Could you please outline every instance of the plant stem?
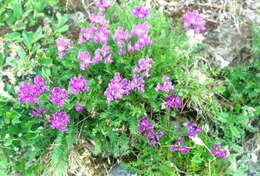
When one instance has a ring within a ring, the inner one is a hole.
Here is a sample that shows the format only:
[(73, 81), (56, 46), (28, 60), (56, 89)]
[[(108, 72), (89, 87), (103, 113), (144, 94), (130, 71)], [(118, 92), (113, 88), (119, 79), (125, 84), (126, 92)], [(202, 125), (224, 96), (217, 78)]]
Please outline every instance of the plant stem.
[(166, 130), (168, 127), (168, 123), (171, 112), (171, 109), (169, 109), (169, 110), (165, 115), (163, 119), (163, 126)]

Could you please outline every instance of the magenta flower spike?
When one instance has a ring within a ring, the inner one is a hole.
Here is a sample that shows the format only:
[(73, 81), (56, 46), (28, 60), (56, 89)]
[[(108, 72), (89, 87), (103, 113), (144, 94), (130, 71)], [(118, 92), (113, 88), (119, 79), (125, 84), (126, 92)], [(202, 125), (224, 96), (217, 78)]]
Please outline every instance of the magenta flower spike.
[(183, 25), (185, 29), (188, 29), (189, 27), (193, 27), (194, 32), (198, 34), (199, 33), (201, 32), (199, 31), (204, 31), (206, 29), (205, 26), (205, 22), (202, 18), (198, 13), (197, 10), (196, 10), (191, 11), (193, 12), (189, 11), (184, 15), (183, 16), (184, 23)]
[(52, 129), (56, 129), (55, 128), (63, 132), (68, 130), (66, 129), (67, 125), (67, 122), (69, 122), (69, 120), (65, 113), (63, 112), (57, 112), (53, 114), (52, 117), (49, 118), (49, 122), (51, 123), (50, 126)]
[(146, 17), (148, 16), (149, 12), (149, 10), (145, 8), (142, 6), (143, 7), (137, 6), (133, 9), (132, 14), (132, 15), (136, 17), (140, 20), (141, 20)]
[(75, 105), (75, 109), (78, 113), (81, 109), (82, 111), (83, 106), (82, 106), (78, 104)]
[(176, 149), (176, 144), (170, 146), (170, 151), (173, 152), (171, 151), (176, 151), (177, 147)]

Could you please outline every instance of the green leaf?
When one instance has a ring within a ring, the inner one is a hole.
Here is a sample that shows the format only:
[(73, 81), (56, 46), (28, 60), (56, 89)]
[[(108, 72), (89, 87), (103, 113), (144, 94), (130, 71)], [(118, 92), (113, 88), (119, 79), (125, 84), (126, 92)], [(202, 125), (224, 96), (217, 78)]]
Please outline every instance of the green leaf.
[(217, 117), (221, 122), (226, 123), (228, 118), (229, 118), (229, 114), (224, 112), (220, 113), (219, 113)]
[(98, 141), (95, 146), (94, 153), (94, 155), (97, 155), (101, 153), (101, 145)]
[(38, 62), (41, 64), (45, 66), (48, 66), (52, 64), (52, 59), (48, 58), (44, 59), (42, 59)]
[(15, 67), (18, 65), (16, 60), (14, 58), (8, 57), (7, 56), (6, 61), (7, 64), (12, 66)]
[(26, 55), (25, 51), (24, 50), (21, 46), (18, 46), (17, 52), (19, 57), (22, 59), (24, 59)]
[(4, 58), (1, 52), (0, 55), (0, 65), (3, 65), (4, 63)]
[(61, 33), (66, 31), (70, 28), (69, 27), (68, 25), (65, 25), (61, 27), (56, 30), (56, 32)]
[(12, 10), (13, 8), (14, 16), (15, 16), (17, 20), (22, 17), (23, 13), (22, 7), (20, 2), (18, 0), (14, 0), (13, 3)]
[(232, 144), (232, 149), (234, 149), (234, 151), (239, 152), (243, 150), (243, 147), (236, 144)]
[(57, 23), (58, 27), (59, 27), (63, 26), (68, 20), (69, 19), (69, 15), (67, 14), (61, 15), (58, 11), (56, 15), (56, 16), (58, 20), (58, 25)]
[(49, 68), (44, 67), (43, 66), (42, 71), (45, 75), (50, 76), (51, 74), (51, 72)]
[(13, 33), (9, 33), (4, 36), (4, 37), (6, 41), (11, 41), (15, 40), (20, 39), (20, 33), (16, 32), (11, 32)]
[(24, 40), (24, 44), (26, 45), (27, 49), (31, 50), (32, 46), (33, 37), (33, 33), (31, 32), (23, 31), (22, 35)]
[(35, 43), (36, 42), (40, 39), (44, 37), (44, 35), (42, 33), (42, 27), (39, 27), (36, 32), (35, 32), (33, 36), (33, 40), (32, 43)]
[(10, 116), (12, 116), (8, 114), (10, 114), (10, 112), (6, 112), (6, 114), (4, 120), (5, 123), (8, 124), (10, 123)]
[(34, 43), (32, 50), (31, 51), (31, 55), (35, 53), (40, 47), (40, 45), (41, 44), (37, 43), (35, 45)]
[(240, 134), (238, 130), (235, 126), (231, 126), (230, 128), (233, 136), (237, 138), (241, 137), (240, 136)]
[(12, 139), (9, 137), (6, 141), (5, 139), (4, 146), (6, 146), (6, 147), (11, 145), (12, 143)]
[(12, 124), (15, 124), (20, 122), (20, 119), (19, 119), (21, 115), (16, 111), (12, 110), (14, 111), (11, 111), (11, 114)]
[(225, 92), (226, 88), (224, 86), (221, 86), (214, 88), (213, 91), (215, 94), (223, 94)]

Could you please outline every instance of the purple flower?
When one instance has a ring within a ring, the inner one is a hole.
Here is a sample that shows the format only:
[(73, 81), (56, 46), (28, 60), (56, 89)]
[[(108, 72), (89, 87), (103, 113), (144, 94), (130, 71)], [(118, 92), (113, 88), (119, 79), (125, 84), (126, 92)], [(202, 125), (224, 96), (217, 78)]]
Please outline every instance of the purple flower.
[(78, 113), (81, 109), (82, 110), (83, 107), (81, 105), (77, 104), (75, 105), (75, 109)]
[(147, 139), (151, 139), (154, 138), (154, 132), (153, 131), (147, 134)]
[(71, 40), (66, 40), (62, 38), (58, 38), (57, 40), (56, 38), (57, 44), (58, 54), (60, 59), (63, 59), (61, 58), (65, 55), (65, 51), (67, 51), (71, 48), (70, 41)]
[(63, 112), (57, 112), (53, 114), (52, 117), (49, 118), (49, 120), (50, 124), (51, 122), (50, 127), (53, 129), (57, 128), (58, 129), (63, 132), (68, 130), (66, 129), (67, 125), (67, 122), (69, 122), (69, 120), (65, 113)]
[(195, 133), (198, 134), (200, 134), (200, 127), (198, 126), (195, 130), (193, 125), (192, 122), (189, 122), (188, 125), (189, 129), (188, 129), (187, 133), (189, 137), (195, 137)]
[(180, 146), (178, 150), (179, 150), (179, 152), (183, 154), (189, 152), (189, 151), (187, 147), (188, 146)]
[(78, 57), (78, 58), (81, 62), (80, 63), (80, 68), (81, 70), (85, 70), (85, 68), (89, 66), (89, 64), (93, 63), (92, 62), (88, 51), (84, 51), (86, 52), (79, 52)]
[(166, 100), (168, 109), (172, 108), (176, 108), (180, 109), (181, 107), (181, 102), (180, 98), (176, 96), (177, 95), (173, 93), (171, 96), (168, 96), (164, 99)]
[(195, 133), (200, 134), (200, 127), (197, 127), (195, 131)]
[(181, 143), (182, 141), (181, 137), (180, 139), (179, 137), (177, 140), (177, 143)]
[(191, 26), (192, 26), (196, 34), (197, 32), (197, 35), (201, 31), (205, 30), (205, 22), (202, 18), (198, 13), (197, 10), (193, 10), (192, 12), (188, 11), (185, 15), (183, 15), (184, 24), (184, 28), (187, 29)]
[(148, 117), (145, 116), (144, 115), (143, 120), (140, 124), (139, 131), (141, 133), (146, 130), (146, 128), (148, 125)]
[(132, 46), (131, 41), (127, 44), (128, 53), (129, 52), (130, 52), (134, 51), (134, 47)]
[(78, 42), (80, 44), (85, 43), (87, 41), (92, 39), (93, 38), (93, 34), (94, 30), (91, 28), (86, 28), (88, 29), (83, 28), (82, 27), (80, 32), (83, 36), (82, 38), (81, 36)]
[(144, 83), (143, 85), (144, 81), (144, 80), (136, 74), (134, 74), (134, 79), (133, 80), (129, 82), (130, 89), (133, 90), (136, 88), (139, 90), (137, 91), (144, 92)]
[(38, 101), (38, 97), (44, 92), (48, 90), (49, 90), (49, 88), (44, 81), (43, 78), (39, 77), (35, 77), (34, 80), (34, 85), (31, 85), (27, 83), (23, 83), (21, 87), (19, 87), (18, 96), (18, 100), (21, 104), (21, 102), (32, 103), (37, 103)]
[(146, 59), (143, 58), (138, 61), (138, 66), (137, 66), (131, 71), (134, 73), (139, 73), (143, 71), (145, 71), (142, 73), (142, 77), (143, 76), (147, 78), (151, 76), (148, 74), (148, 72), (151, 68), (151, 66), (152, 58), (149, 58), (149, 56), (146, 56)]
[(30, 103), (34, 103), (38, 102), (37, 95), (37, 93), (35, 89), (34, 90), (34, 86), (27, 83), (23, 83), (21, 87), (19, 87), (18, 97), (18, 101), (21, 103), (22, 102)]
[(176, 144), (170, 146), (170, 150), (171, 152), (176, 150)]
[(163, 134), (162, 130), (161, 132), (160, 130), (160, 128), (157, 132), (156, 137), (157, 140), (159, 140)]
[(107, 103), (109, 103), (115, 99), (120, 99), (122, 98), (124, 94), (128, 94), (129, 90), (127, 82), (127, 80), (125, 79), (120, 82), (121, 79), (120, 74), (121, 73), (116, 72), (113, 79), (112, 79), (108, 85), (108, 87), (105, 91), (104, 94), (107, 98), (106, 104)]
[(51, 91), (49, 95), (49, 99), (52, 103), (56, 104), (59, 108), (62, 108), (63, 100), (61, 99), (65, 99), (68, 98), (68, 95), (66, 90), (65, 89), (61, 90), (59, 87), (55, 87), (54, 86), (53, 91)]
[(189, 129), (191, 130), (187, 130), (189, 131), (187, 132), (189, 137), (195, 137), (194, 133), (194, 129)]
[[(32, 112), (33, 116), (37, 117), (42, 118), (43, 114), (44, 113), (41, 105), (39, 104), (35, 112), (33, 109)], [(48, 107), (46, 107), (45, 112), (46, 114), (48, 111)]]
[[(125, 32), (122, 26), (119, 26), (116, 31), (112, 38), (117, 42), (117, 44), (120, 49), (118, 50), (118, 54), (121, 55), (125, 54), (127, 52), (123, 49), (124, 43), (125, 45), (125, 40), (129, 39), (130, 37), (131, 39), (131, 35), (129, 35), (128, 30), (125, 30)], [(129, 48), (130, 47), (128, 43), (128, 52), (132, 51), (132, 48), (129, 49)]]
[(140, 24), (140, 23), (136, 25), (133, 25), (131, 32), (132, 35), (137, 35), (139, 37), (145, 37), (147, 35), (149, 28), (148, 24), (146, 21), (144, 24)]
[(153, 140), (151, 140), (151, 144), (150, 144), (153, 148), (157, 143), (157, 142)]
[(136, 17), (140, 20), (141, 20), (145, 17), (148, 16), (149, 12), (149, 10), (143, 7), (136, 6), (133, 10), (132, 15)]
[(191, 122), (189, 122), (188, 125), (189, 128), (193, 128), (193, 123)]
[(49, 86), (47, 86), (42, 77), (35, 77), (34, 80), (34, 88), (36, 91), (37, 96), (39, 96), (45, 91), (49, 90)]
[(174, 89), (174, 87), (173, 87), (171, 82), (169, 81), (169, 77), (165, 75), (163, 77), (164, 84), (162, 85), (159, 83), (158, 83), (156, 88), (155, 89), (156, 93), (157, 92), (160, 90), (165, 91), (167, 93), (169, 93), (169, 91)]
[(81, 91), (84, 91), (82, 92), (88, 91), (88, 88), (86, 84), (86, 81), (83, 76), (79, 76), (78, 80), (76, 77), (72, 77), (70, 80), (70, 83), (69, 84), (72, 88), (72, 94), (75, 94)]
[(220, 148), (220, 146), (217, 142), (214, 146), (216, 148)]
[(215, 151), (214, 149), (210, 149), (210, 152), (215, 156), (219, 158), (224, 158), (222, 159), (226, 158), (226, 154), (224, 150), (220, 150), (220, 146), (217, 142), (214, 146), (215, 147)]
[(146, 127), (146, 130), (150, 132), (152, 132), (153, 126), (152, 128), (152, 124), (148, 124)]

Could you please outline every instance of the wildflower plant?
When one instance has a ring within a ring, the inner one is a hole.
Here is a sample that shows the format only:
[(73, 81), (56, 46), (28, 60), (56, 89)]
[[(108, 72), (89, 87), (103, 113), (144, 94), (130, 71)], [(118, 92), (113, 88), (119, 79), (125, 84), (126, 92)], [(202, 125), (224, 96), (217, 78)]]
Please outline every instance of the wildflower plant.
[[(229, 157), (228, 152), (218, 146), (211, 150), (206, 147), (214, 145), (215, 140), (209, 137), (209, 132), (194, 124), (190, 123), (178, 132), (174, 121), (179, 118), (184, 118), (186, 110), (192, 105), (203, 109), (203, 113), (208, 114), (214, 118), (218, 118), (210, 112), (223, 115), (218, 109), (217, 102), (212, 97), (208, 90), (221, 95), (221, 88), (211, 88), (214, 82), (208, 77), (217, 73), (215, 69), (210, 70), (207, 64), (203, 64), (201, 72), (205, 73), (205, 79), (198, 80), (197, 76), (192, 73), (198, 69), (198, 63), (203, 59), (203, 54), (196, 54), (196, 48), (189, 47), (189, 40), (183, 31), (190, 28), (195, 31), (189, 36), (202, 42), (202, 37), (196, 38), (194, 36), (205, 30), (205, 22), (200, 16), (197, 11), (187, 12), (182, 22), (177, 22), (176, 27), (172, 28), (171, 23), (164, 15), (142, 5), (139, 1), (125, 2), (120, 6), (107, 0), (97, 0), (96, 5), (96, 10), (88, 16), (89, 22), (78, 24), (81, 28), (79, 38), (76, 42), (60, 35), (55, 47), (50, 46), (45, 54), (39, 54), (38, 58), (43, 64), (36, 71), (37, 76), (33, 84), (28, 81), (21, 84), (17, 92), (20, 105), (29, 109), (26, 117), (32, 117), (34, 126), (38, 121), (43, 127), (44, 135), (57, 137), (56, 143), (68, 150), (73, 140), (67, 139), (66, 135), (72, 136), (72, 130), (76, 133), (80, 131), (81, 137), (95, 140), (94, 154), (98, 155), (104, 151), (111, 153), (114, 157), (125, 156), (134, 151), (138, 151), (139, 157), (133, 162), (129, 163), (138, 173), (149, 175), (167, 175), (183, 173), (199, 174), (204, 175), (210, 169), (215, 173), (225, 174), (220, 164)], [(53, 157), (53, 163), (59, 164), (59, 158), (62, 154), (56, 148), (53, 153), (59, 153), (57, 157)], [(7, 141), (14, 136), (9, 134), (5, 136)], [(166, 102), (167, 108), (160, 108)], [(19, 152), (20, 148), (15, 148), (14, 152)], [(196, 42), (190, 40), (190, 44)], [(33, 151), (38, 151), (35, 147)], [(236, 139), (240, 136), (236, 135)]]

